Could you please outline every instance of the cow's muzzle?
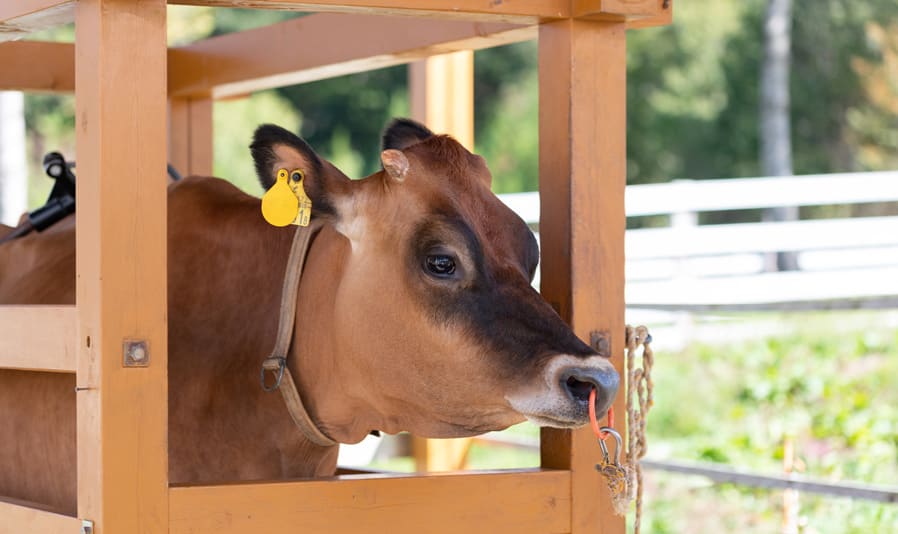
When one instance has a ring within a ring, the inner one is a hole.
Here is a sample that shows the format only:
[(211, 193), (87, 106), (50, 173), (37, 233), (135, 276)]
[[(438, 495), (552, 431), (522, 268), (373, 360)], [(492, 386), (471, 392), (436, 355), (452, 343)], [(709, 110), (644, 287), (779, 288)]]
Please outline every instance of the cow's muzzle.
[(506, 396), (511, 406), (530, 421), (542, 426), (565, 428), (576, 428), (589, 422), (589, 398), (591, 390), (596, 389), (596, 413), (604, 414), (613, 402), (620, 384), (620, 377), (607, 358), (596, 355), (585, 357), (566, 354), (559, 354), (550, 359), (537, 380)]

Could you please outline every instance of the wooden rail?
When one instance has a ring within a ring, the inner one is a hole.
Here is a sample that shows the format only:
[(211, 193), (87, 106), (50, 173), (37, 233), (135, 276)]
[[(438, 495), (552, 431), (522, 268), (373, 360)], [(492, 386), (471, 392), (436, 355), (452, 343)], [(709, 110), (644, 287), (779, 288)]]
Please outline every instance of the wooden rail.
[(0, 500), (0, 534), (18, 534), (29, 533), (52, 534), (76, 534), (81, 532), (82, 521), (76, 518), (42, 510), (31, 506), (30, 503), (13, 503)]
[(30, 33), (72, 21), (74, 11), (73, 7), (75, 0), (3, 0), (0, 4), (0, 41), (20, 38)]
[(818, 480), (796, 475), (764, 475), (720, 465), (664, 460), (643, 459), (641, 463), (645, 469), (658, 470), (682, 474), (701, 476), (719, 483), (731, 483), (744, 486), (767, 488), (792, 489), (824, 495), (876, 501), (894, 504), (898, 504), (898, 487)]
[[(408, 18), (355, 14), (322, 13), (290, 20), (267, 27), (212, 38), (170, 51), (169, 92), (172, 96), (209, 95), (219, 99), (269, 88), (302, 83), (406, 63), (435, 54), (463, 50), (474, 50), (536, 38), (536, 27), (499, 23), (480, 23), (423, 19), (410, 25)], [(317, 49), (318, 53), (313, 54), (294, 52)], [(289, 53), (272, 53), (272, 49)]]
[(571, 472), (546, 470), (510, 470), (498, 472), (475, 474), (434, 474), (423, 476), (348, 475), (334, 478), (292, 482), (251, 483), (225, 485), (172, 487), (170, 498), (170, 534), (242, 534), (248, 532), (282, 533), (307, 532), (407, 532), (452, 533), (461, 531), (484, 532), (514, 531), (533, 532), (570, 532)]
[[(875, 172), (818, 174), (781, 177), (768, 177), (703, 180), (678, 180), (661, 184), (632, 185), (627, 188), (625, 204), (627, 217), (677, 213), (791, 206), (805, 206), (898, 201), (898, 171), (879, 171)], [(540, 210), (539, 195), (536, 191), (501, 195), (502, 199), (527, 222), (538, 223)]]
[[(627, 187), (626, 204), (628, 216), (670, 215), (671, 226), (626, 231), (627, 279), (627, 305), (632, 308), (690, 311), (788, 310), (898, 308), (898, 279), (893, 274), (898, 265), (898, 216), (837, 218), (711, 225), (698, 225), (698, 212), (783, 206), (850, 205), (877, 202), (898, 202), (898, 171), (880, 172), (696, 181), (677, 181), (666, 184), (635, 185)], [(499, 196), (534, 228), (538, 228), (540, 200), (535, 192)], [(764, 272), (764, 253), (797, 252), (800, 271)]]
[(40, 371), (63, 372), (74, 373), (76, 369), (77, 353), (77, 318), (75, 306), (0, 306), (0, 368)]

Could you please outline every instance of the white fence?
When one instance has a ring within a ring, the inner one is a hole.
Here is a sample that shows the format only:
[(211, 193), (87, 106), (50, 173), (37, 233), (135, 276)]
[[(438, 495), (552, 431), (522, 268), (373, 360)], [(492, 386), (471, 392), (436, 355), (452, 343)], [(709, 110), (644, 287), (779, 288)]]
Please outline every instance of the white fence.
[[(670, 215), (669, 227), (629, 230), (626, 235), (627, 273), (626, 299), (629, 307), (688, 311), (898, 308), (898, 216), (841, 218), (712, 225), (697, 225), (699, 212), (791, 206), (845, 205), (878, 202), (898, 202), (898, 171), (781, 177), (691, 181), (628, 186), (626, 204), (627, 216)], [(535, 192), (499, 196), (531, 225), (539, 226), (539, 197)], [(800, 270), (787, 272), (764, 272), (764, 254), (788, 251), (797, 253)]]

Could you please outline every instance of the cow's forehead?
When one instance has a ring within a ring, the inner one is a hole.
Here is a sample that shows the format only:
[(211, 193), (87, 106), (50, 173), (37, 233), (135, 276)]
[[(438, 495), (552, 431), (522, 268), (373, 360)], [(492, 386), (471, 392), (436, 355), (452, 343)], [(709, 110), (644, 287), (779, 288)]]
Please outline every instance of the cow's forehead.
[(435, 136), (408, 149), (409, 154), (417, 165), (411, 181), (418, 180), (421, 192), (431, 211), (454, 215), (467, 223), (487, 250), (488, 255), (509, 256), (519, 256), (529, 237), (529, 231), (523, 221), (491, 192), (489, 185), (489, 171), (482, 157), (472, 154), (449, 136)]

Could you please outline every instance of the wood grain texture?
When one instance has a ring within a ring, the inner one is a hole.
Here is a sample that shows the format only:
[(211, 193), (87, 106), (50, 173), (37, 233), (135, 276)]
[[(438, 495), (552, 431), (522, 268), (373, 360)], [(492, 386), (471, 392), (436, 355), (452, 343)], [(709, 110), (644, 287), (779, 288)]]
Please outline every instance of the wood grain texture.
[(172, 96), (209, 95), (218, 98), (245, 94), (263, 89), (301, 83), (410, 62), (430, 55), (460, 50), (477, 49), (531, 39), (536, 36), (536, 28), (502, 23), (478, 23), (455, 21), (421, 20), (412, 21), (407, 18), (324, 13), (290, 20), (267, 27), (212, 38), (172, 50), (169, 77), (169, 91)]
[[(78, 515), (96, 522), (95, 533), (160, 533), (168, 530), (166, 272), (166, 85), (166, 6), (164, 0), (82, 0), (78, 3), (76, 26), (76, 127), (79, 176), (76, 189), (79, 202), (77, 222), (77, 298), (79, 325), (78, 384), (90, 389), (78, 392)], [(123, 368), (124, 339), (146, 340), (149, 348), (149, 367)]]
[[(613, 365), (621, 371), (624, 346), (624, 199), (626, 154), (625, 150), (626, 68), (625, 23), (567, 20), (541, 25), (539, 39), (540, 127), (540, 172), (542, 293), (581, 338), (588, 341), (593, 330), (609, 333)], [(624, 533), (625, 520), (613, 514), (604, 480), (594, 469), (601, 453), (588, 427), (575, 431), (543, 429), (541, 440), (542, 467), (572, 470), (572, 532)], [(614, 410), (624, 414), (624, 395), (618, 395)]]
[(0, 368), (7, 368), (25, 370), (75, 373), (76, 368), (77, 342), (77, 318), (75, 306), (0, 306)]
[(0, 90), (16, 90), (42, 92), (74, 92), (74, 44), (33, 41), (13, 41), (0, 43)]
[(351, 475), (328, 480), (239, 484), (213, 486), (175, 487), (171, 488), (171, 534), (233, 534), (249, 532), (282, 533), (309, 532), (345, 533), (368, 532), (426, 532), (430, 533), (483, 532), (569, 532), (569, 511), (570, 473), (563, 471), (526, 470), (477, 474), (448, 474), (420, 476)]
[(409, 86), (412, 117), (428, 126), (433, 132), (450, 134), (464, 146), (470, 150), (474, 149), (474, 60), (472, 51), (467, 50), (448, 54), (437, 55), (412, 64), (409, 73)]
[(669, 25), (673, 23), (674, 7), (674, 0), (654, 0), (661, 6), (661, 10), (650, 16), (641, 16), (628, 19), (627, 24), (627, 29), (641, 29)]
[(0, 41), (22, 38), (29, 33), (45, 29), (72, 21), (74, 0), (3, 0), (0, 4)]
[(594, 16), (603, 16), (608, 20), (625, 20), (637, 17), (650, 17), (660, 15), (664, 9), (664, 0), (572, 0), (572, 18), (580, 18)]
[(203, 176), (213, 176), (213, 102), (211, 98), (172, 98), (169, 102), (169, 161), (182, 176), (198, 175)]
[(0, 534), (40, 533), (45, 534), (71, 534), (80, 532), (82, 523), (79, 519), (30, 507), (20, 503), (5, 502), (0, 499)]
[(318, 1), (298, 0), (173, 0), (171, 4), (179, 4), (266, 9), (293, 10), (315, 12), (368, 13), (382, 15), (393, 15), (442, 18), (486, 22), (510, 22), (520, 24), (532, 24), (544, 20), (550, 20), (570, 16), (570, 0), (506, 0), (502, 1), (490, 0), (322, 0)]

